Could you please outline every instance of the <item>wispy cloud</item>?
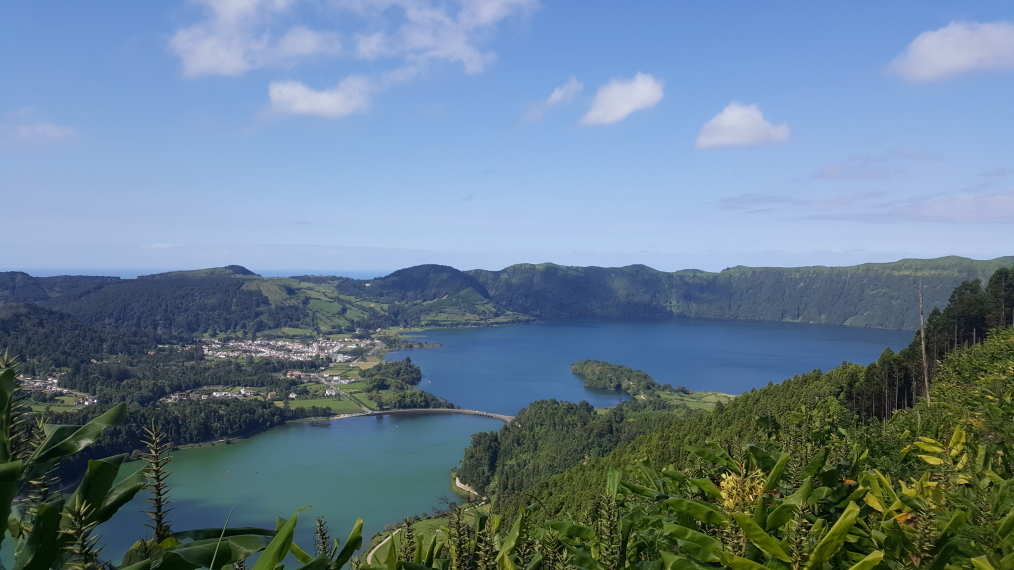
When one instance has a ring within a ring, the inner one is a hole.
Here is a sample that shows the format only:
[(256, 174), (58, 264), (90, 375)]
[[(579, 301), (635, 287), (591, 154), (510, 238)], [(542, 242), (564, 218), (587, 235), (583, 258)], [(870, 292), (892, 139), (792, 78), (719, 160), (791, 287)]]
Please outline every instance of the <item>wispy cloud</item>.
[(911, 81), (920, 82), (943, 80), (973, 71), (984, 70), (1002, 71), (1014, 69), (1014, 24), (1002, 21), (991, 23), (965, 22), (952, 22), (947, 26), (934, 31), (923, 32), (913, 40), (906, 50), (888, 65), (887, 72)]
[(995, 178), (1004, 176), (1014, 174), (1014, 169), (1008, 168), (1000, 168), (995, 170), (979, 173), (978, 176), (988, 178)]
[(31, 107), (25, 107), (11, 114), (12, 124), (5, 125), (0, 127), (5, 133), (4, 138), (12, 138), (27, 142), (63, 142), (75, 139), (81, 134), (77, 129), (67, 126), (55, 124), (44, 119)]
[(370, 77), (359, 75), (348, 76), (332, 88), (317, 90), (297, 81), (286, 81), (272, 82), (269, 86), (270, 113), (277, 115), (304, 115), (335, 119), (343, 118), (353, 114), (365, 113), (370, 109), (373, 95), (384, 91), (394, 85), (410, 80), (418, 74), (417, 68), (407, 67), (376, 77)]
[(821, 199), (804, 198), (761, 194), (747, 194), (722, 198), (718, 200), (718, 204), (725, 210), (747, 210), (751, 213), (757, 213), (765, 211), (771, 211), (789, 206), (814, 210), (850, 207), (862, 202), (885, 196), (884, 192), (859, 192), (839, 195)]
[(621, 121), (631, 114), (637, 111), (654, 107), (663, 97), (663, 83), (651, 75), (638, 72), (632, 79), (615, 78), (599, 89), (587, 114), (578, 123), (582, 125), (603, 125), (615, 123)]
[(301, 12), (296, 8), (305, 4), (311, 9), (317, 4), (304, 0), (197, 0), (204, 13), (200, 21), (177, 31), (168, 44), (181, 60), (184, 76), (191, 77), (214, 75), (237, 76), (260, 67), (290, 65), (311, 57), (335, 57), (346, 53), (342, 42), (355, 44), (351, 54), (362, 59), (397, 57), (417, 66), (434, 59), (460, 63), (468, 73), (479, 73), (495, 58), (495, 54), (481, 48), (499, 23), (507, 17), (536, 9), (537, 0), (473, 0), (454, 5), (432, 0), (335, 0), (328, 5), (357, 19), (362, 29), (348, 38), (333, 30), (314, 30), (304, 25), (291, 23)]
[(775, 125), (765, 120), (757, 104), (745, 105), (738, 101), (733, 101), (718, 114), (703, 125), (695, 142), (696, 148), (701, 149), (740, 146), (755, 146), (788, 141), (790, 137), (790, 129), (786, 123)]
[(795, 218), (823, 220), (841, 220), (877, 223), (922, 222), (928, 223), (995, 224), (1014, 224), (1014, 190), (991, 192), (964, 190), (958, 192), (920, 195), (902, 199), (884, 200), (886, 192), (865, 192), (842, 194), (825, 198), (804, 198), (789, 196), (750, 194), (721, 198), (716, 202), (722, 209), (752, 214), (771, 212), (781, 212)]
[[(333, 0), (328, 5), (361, 31), (342, 34), (334, 30), (317, 30), (293, 22), (303, 13), (321, 5), (311, 0), (197, 0), (204, 13), (202, 20), (177, 31), (170, 41), (170, 47), (181, 60), (184, 76), (193, 78), (212, 75), (238, 76), (258, 67), (292, 66), (308, 58), (346, 56), (369, 60), (392, 58), (399, 60), (391, 70), (368, 76), (349, 75), (330, 88), (317, 89), (295, 79), (271, 82), (268, 89), (269, 110), (273, 115), (296, 114), (336, 119), (368, 111), (373, 95), (422, 74), (430, 62), (441, 61), (460, 64), (466, 73), (480, 73), (497, 56), (481, 47), (494, 34), (499, 23), (511, 16), (530, 12), (538, 7), (537, 0), (469, 0), (456, 5), (437, 0)], [(346, 50), (343, 45), (352, 42), (354, 49)]]
[(884, 156), (872, 156), (866, 155), (850, 157), (843, 162), (827, 164), (811, 176), (815, 179), (828, 180), (885, 180), (898, 176), (902, 171), (888, 167), (888, 158)]
[(205, 16), (202, 21), (177, 31), (170, 40), (170, 47), (181, 60), (185, 77), (197, 77), (211, 75), (239, 76), (252, 69), (273, 65), (290, 64), (312, 56), (333, 56), (342, 53), (341, 39), (336, 32), (313, 30), (302, 25), (280, 26), (274, 22), (291, 10), (295, 3), (291, 0), (199, 0)]
[(882, 154), (873, 155), (869, 154), (852, 156), (840, 162), (826, 164), (812, 175), (811, 178), (821, 180), (863, 180), (868, 181), (893, 179), (905, 174), (905, 169), (900, 166), (899, 161), (922, 162), (943, 162), (940, 156), (931, 153), (910, 149), (894, 149)]
[(547, 99), (536, 104), (522, 119), (526, 122), (533, 122), (539, 120), (547, 110), (557, 105), (571, 101), (583, 90), (584, 85), (572, 75), (565, 84), (554, 89)]
[(924, 195), (883, 205), (882, 211), (869, 212), (865, 218), (874, 221), (907, 221), (953, 223), (989, 223), (1010, 224), (1014, 223), (1014, 190), (992, 192), (976, 192), (968, 191), (947, 195)]

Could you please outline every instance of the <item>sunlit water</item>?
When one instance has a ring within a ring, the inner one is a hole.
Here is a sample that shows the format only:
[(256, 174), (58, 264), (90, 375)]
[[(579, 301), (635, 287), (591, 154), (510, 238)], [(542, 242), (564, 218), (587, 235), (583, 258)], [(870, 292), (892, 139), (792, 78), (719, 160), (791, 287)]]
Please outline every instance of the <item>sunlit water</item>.
[[(912, 332), (782, 323), (682, 319), (653, 321), (574, 320), (506, 327), (425, 331), (416, 339), (443, 345), (439, 348), (394, 352), (387, 357), (398, 360), (408, 355), (424, 370), (421, 388), (465, 408), (512, 414), (537, 399), (586, 400), (598, 407), (614, 404), (624, 398), (614, 393), (588, 390), (569, 372), (569, 364), (584, 358), (605, 360), (644, 370), (660, 381), (693, 389), (738, 393), (817, 368), (827, 370), (847, 360), (864, 364), (876, 359), (887, 345), (897, 350), (910, 342)], [(231, 526), (273, 527), (275, 517), (289, 517), (298, 507), (313, 504), (301, 517), (296, 541), (310, 548), (313, 517), (325, 516), (334, 535), (344, 539), (357, 516), (366, 519), (364, 533), (366, 540), (385, 525), (440, 505), (440, 497), (449, 495), (449, 472), (458, 464), (473, 432), (499, 429), (501, 422), (487, 418), (451, 414), (336, 420), (324, 427), (303, 423), (276, 428), (254, 438), (230, 444), (176, 451), (171, 467), (175, 510), (170, 516), (174, 529), (221, 527), (232, 512)], [(139, 496), (100, 530), (108, 553), (115, 561), (144, 532), (143, 497)]]

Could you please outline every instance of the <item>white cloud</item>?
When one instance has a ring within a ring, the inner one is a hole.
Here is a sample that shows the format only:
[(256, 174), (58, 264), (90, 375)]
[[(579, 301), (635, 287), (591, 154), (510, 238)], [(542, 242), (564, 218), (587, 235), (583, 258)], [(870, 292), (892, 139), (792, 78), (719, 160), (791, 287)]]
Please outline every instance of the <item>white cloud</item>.
[(280, 114), (308, 115), (329, 118), (341, 118), (353, 114), (366, 112), (370, 106), (370, 96), (378, 89), (370, 80), (362, 76), (349, 76), (332, 89), (314, 90), (299, 82), (289, 81), (271, 83), (269, 87), (269, 96), (271, 103), (271, 110)]
[(184, 76), (195, 77), (210, 75), (237, 76), (258, 67), (291, 63), (306, 57), (336, 55), (341, 53), (341, 43), (337, 33), (316, 31), (300, 25), (291, 26), (283, 32), (272, 25), (273, 21), (288, 11), (295, 2), (291, 0), (199, 0), (206, 12), (205, 20), (177, 31), (170, 41), (170, 48), (181, 58)]
[(76, 129), (44, 122), (34, 122), (36, 123), (17, 125), (16, 130), (17, 134), (20, 138), (28, 140), (42, 140), (61, 141), (74, 138), (79, 134)]
[(283, 59), (312, 56), (318, 54), (325, 55), (337, 55), (341, 53), (341, 43), (337, 34), (328, 32), (319, 32), (300, 26), (295, 26), (288, 31), (278, 42), (276, 46), (276, 57)]
[(541, 118), (545, 111), (557, 105), (571, 101), (579, 93), (583, 90), (584, 85), (572, 75), (565, 84), (554, 89), (546, 100), (540, 102), (531, 109), (524, 117), (524, 121), (529, 122), (535, 121)]
[[(467, 73), (480, 73), (496, 55), (482, 50), (480, 44), (487, 40), (501, 21), (513, 15), (533, 10), (538, 7), (537, 0), (464, 0), (453, 4), (435, 0), (333, 0), (330, 4), (360, 20), (349, 24), (362, 26), (364, 30), (352, 34), (355, 39), (355, 55), (361, 58), (400, 57), (417, 66), (431, 60), (441, 60), (461, 63)], [(202, 21), (178, 30), (170, 41), (170, 47), (182, 60), (184, 76), (195, 77), (210, 75), (238, 76), (258, 67), (296, 63), (301, 59), (317, 56), (335, 56), (342, 53), (341, 37), (334, 31), (317, 31), (301, 25), (289, 26), (289, 22), (298, 15), (295, 8), (298, 4), (319, 5), (311, 0), (196, 0), (204, 7), (205, 17)]]
[(705, 123), (699, 132), (695, 145), (699, 149), (735, 146), (753, 146), (788, 141), (790, 137), (790, 130), (787, 124), (774, 125), (765, 120), (757, 105), (746, 105), (734, 100), (717, 115)]
[(638, 73), (631, 79), (627, 80), (615, 78), (598, 90), (588, 113), (578, 123), (582, 125), (602, 125), (615, 123), (621, 121), (634, 112), (655, 106), (663, 97), (663, 83), (652, 76), (644, 73)]
[(410, 66), (397, 69), (372, 77), (357, 75), (348, 76), (332, 89), (316, 90), (298, 81), (286, 81), (272, 82), (269, 86), (270, 112), (277, 115), (305, 115), (336, 119), (343, 118), (353, 114), (364, 113), (370, 109), (372, 96), (385, 90), (394, 85), (411, 80), (419, 73), (418, 69)]
[(947, 26), (934, 31), (923, 32), (887, 67), (887, 71), (908, 80), (917, 82), (940, 80), (977, 70), (1014, 70), (1014, 24), (1002, 21), (991, 23), (963, 22), (952, 22)]
[(80, 134), (78, 130), (71, 127), (54, 124), (44, 119), (31, 107), (25, 107), (9, 114), (14, 123), (5, 125), (0, 124), (0, 140), (17, 139), (24, 141), (45, 142), (56, 142), (67, 141), (77, 138)]

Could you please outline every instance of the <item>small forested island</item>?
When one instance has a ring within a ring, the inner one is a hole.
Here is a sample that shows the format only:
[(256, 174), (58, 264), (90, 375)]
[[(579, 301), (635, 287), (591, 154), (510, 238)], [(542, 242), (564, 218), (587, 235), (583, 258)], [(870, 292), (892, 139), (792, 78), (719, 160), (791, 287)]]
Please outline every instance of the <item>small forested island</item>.
[(596, 360), (582, 360), (571, 365), (570, 370), (583, 380), (585, 387), (608, 390), (623, 391), (632, 396), (641, 396), (648, 397), (655, 396), (659, 392), (673, 392), (681, 394), (691, 394), (690, 390), (682, 386), (674, 388), (669, 384), (661, 385), (645, 372), (624, 366)]
[(421, 369), (412, 363), (409, 356), (402, 361), (385, 361), (363, 371), (359, 374), (365, 381), (367, 397), (370, 401), (375, 402), (378, 410), (444, 408), (458, 408), (454, 404), (428, 393), (413, 388), (422, 378)]

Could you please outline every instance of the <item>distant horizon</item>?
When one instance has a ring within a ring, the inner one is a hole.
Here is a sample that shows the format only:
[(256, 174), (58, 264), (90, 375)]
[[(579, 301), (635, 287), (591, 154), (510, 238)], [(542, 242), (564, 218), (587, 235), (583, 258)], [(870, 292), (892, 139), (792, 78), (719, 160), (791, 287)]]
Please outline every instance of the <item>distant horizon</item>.
[(480, 269), (492, 271), (501, 270), (511, 266), (524, 263), (533, 264), (552, 263), (563, 266), (616, 268), (634, 265), (645, 265), (660, 272), (670, 272), (696, 270), (716, 273), (729, 268), (739, 266), (757, 268), (768, 267), (779, 268), (820, 267), (847, 267), (872, 263), (891, 263), (909, 259), (924, 260), (931, 260), (949, 257), (957, 257), (977, 261), (989, 261), (1006, 257), (1014, 257), (1014, 253), (983, 258), (959, 255), (950, 255), (930, 257), (902, 257), (886, 261), (869, 261), (845, 264), (769, 265), (754, 265), (740, 264), (732, 265), (716, 270), (687, 267), (676, 269), (659, 268), (649, 264), (636, 262), (619, 265), (581, 265), (557, 263), (551, 261), (529, 262), (521, 262), (496, 268), (460, 267), (444, 263), (418, 263), (390, 269), (367, 270), (321, 269), (290, 270), (286, 269), (261, 269), (240, 263), (226, 263), (219, 265), (193, 266), (189, 267), (181, 266), (162, 268), (18, 268), (0, 267), (0, 272), (23, 272), (35, 277), (76, 276), (115, 277), (123, 279), (132, 279), (137, 277), (179, 271), (192, 271), (234, 265), (241, 266), (264, 278), (303, 276), (331, 276), (365, 280), (384, 277), (396, 271), (421, 265), (445, 265), (461, 271)]

